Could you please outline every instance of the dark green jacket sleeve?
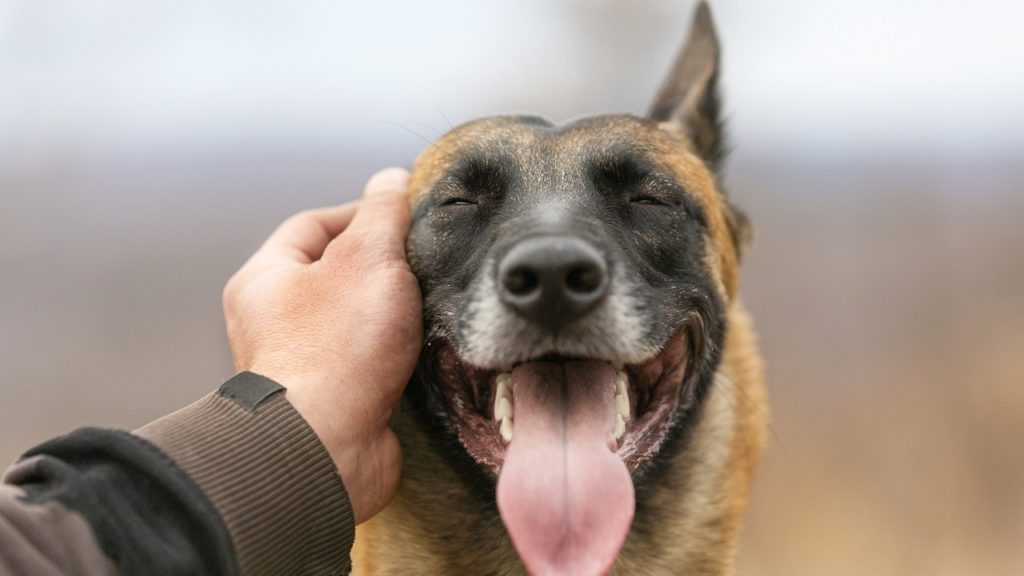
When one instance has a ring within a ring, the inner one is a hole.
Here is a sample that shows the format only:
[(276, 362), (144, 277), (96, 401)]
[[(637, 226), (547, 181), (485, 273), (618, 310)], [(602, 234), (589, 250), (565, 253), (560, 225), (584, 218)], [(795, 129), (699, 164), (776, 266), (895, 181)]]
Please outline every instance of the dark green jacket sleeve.
[(134, 433), (84, 428), (34, 448), (9, 470), (0, 489), (0, 575), (95, 574), (245, 574), (347, 574), (350, 569), (349, 553), (354, 535), (354, 522), (345, 490), (330, 458), (312, 430), (284, 398), (282, 386), (255, 374), (242, 373), (228, 381), (215, 393)]

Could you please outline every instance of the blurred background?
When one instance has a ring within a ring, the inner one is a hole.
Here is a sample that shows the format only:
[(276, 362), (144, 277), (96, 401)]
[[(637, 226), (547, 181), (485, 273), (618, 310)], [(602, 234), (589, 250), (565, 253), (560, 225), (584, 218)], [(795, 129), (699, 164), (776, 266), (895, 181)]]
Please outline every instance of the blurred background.
[[(476, 2), (286, 2), (282, 0), (0, 1), (0, 463), (42, 440), (83, 424), (133, 428), (195, 399), (232, 374), (220, 313), (223, 283), (281, 220), (295, 211), (354, 198), (369, 175), (387, 165), (410, 165), (417, 152), (451, 125), (486, 114), (530, 112), (559, 121), (601, 112), (643, 113), (684, 36), (693, 2), (591, 0)], [(738, 562), (742, 575), (1024, 575), (1024, 110), (1024, 11), (1012, 0), (946, 1), (720, 0), (712, 3), (724, 47), (725, 108), (734, 145), (725, 186), (755, 222), (756, 242), (743, 268), (743, 293), (761, 332), (773, 407), (772, 441), (757, 482)]]

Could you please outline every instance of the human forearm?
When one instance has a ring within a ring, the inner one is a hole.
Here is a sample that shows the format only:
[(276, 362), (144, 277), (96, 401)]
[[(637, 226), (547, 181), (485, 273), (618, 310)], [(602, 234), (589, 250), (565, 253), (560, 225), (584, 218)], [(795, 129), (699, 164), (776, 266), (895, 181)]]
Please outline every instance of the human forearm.
[(1, 575), (80, 574), (346, 574), (354, 529), (351, 508), (335, 467), (314, 433), (284, 398), (283, 388), (259, 376), (243, 373), (200, 401), (131, 433), (86, 427), (38, 446), (9, 470), (0, 489), (0, 571)]

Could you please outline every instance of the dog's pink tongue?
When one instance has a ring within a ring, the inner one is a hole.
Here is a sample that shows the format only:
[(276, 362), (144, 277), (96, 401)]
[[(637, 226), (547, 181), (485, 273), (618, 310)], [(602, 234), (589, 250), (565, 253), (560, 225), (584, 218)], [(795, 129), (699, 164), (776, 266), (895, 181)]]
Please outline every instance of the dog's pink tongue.
[(627, 535), (634, 513), (634, 494), (632, 482), (624, 462), (613, 453), (615, 412), (615, 371), (605, 362), (573, 362), (565, 364), (535, 362), (517, 366), (512, 373), (514, 408), (512, 441), (507, 448), (497, 487), (497, 505), (513, 543), (528, 570), (536, 576), (560, 575), (587, 576), (601, 575), (609, 570)]

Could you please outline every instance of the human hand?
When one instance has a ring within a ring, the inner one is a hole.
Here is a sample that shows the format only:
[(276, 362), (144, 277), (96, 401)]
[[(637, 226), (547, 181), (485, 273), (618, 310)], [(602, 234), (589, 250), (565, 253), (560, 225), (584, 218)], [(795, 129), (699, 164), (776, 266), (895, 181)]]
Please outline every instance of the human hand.
[(405, 258), (404, 246), (410, 223), (407, 171), (393, 167), (371, 177), (361, 201), (299, 213), (285, 221), (226, 284), (223, 301), (229, 341), (237, 371), (249, 370), (275, 380), (287, 388), (286, 397), (317, 434), (331, 456), (346, 486), (357, 524), (380, 512), (397, 491), (401, 466), (401, 454), (397, 438), (387, 426), (391, 413), (412, 373), (422, 346), (422, 301), (417, 282)]

